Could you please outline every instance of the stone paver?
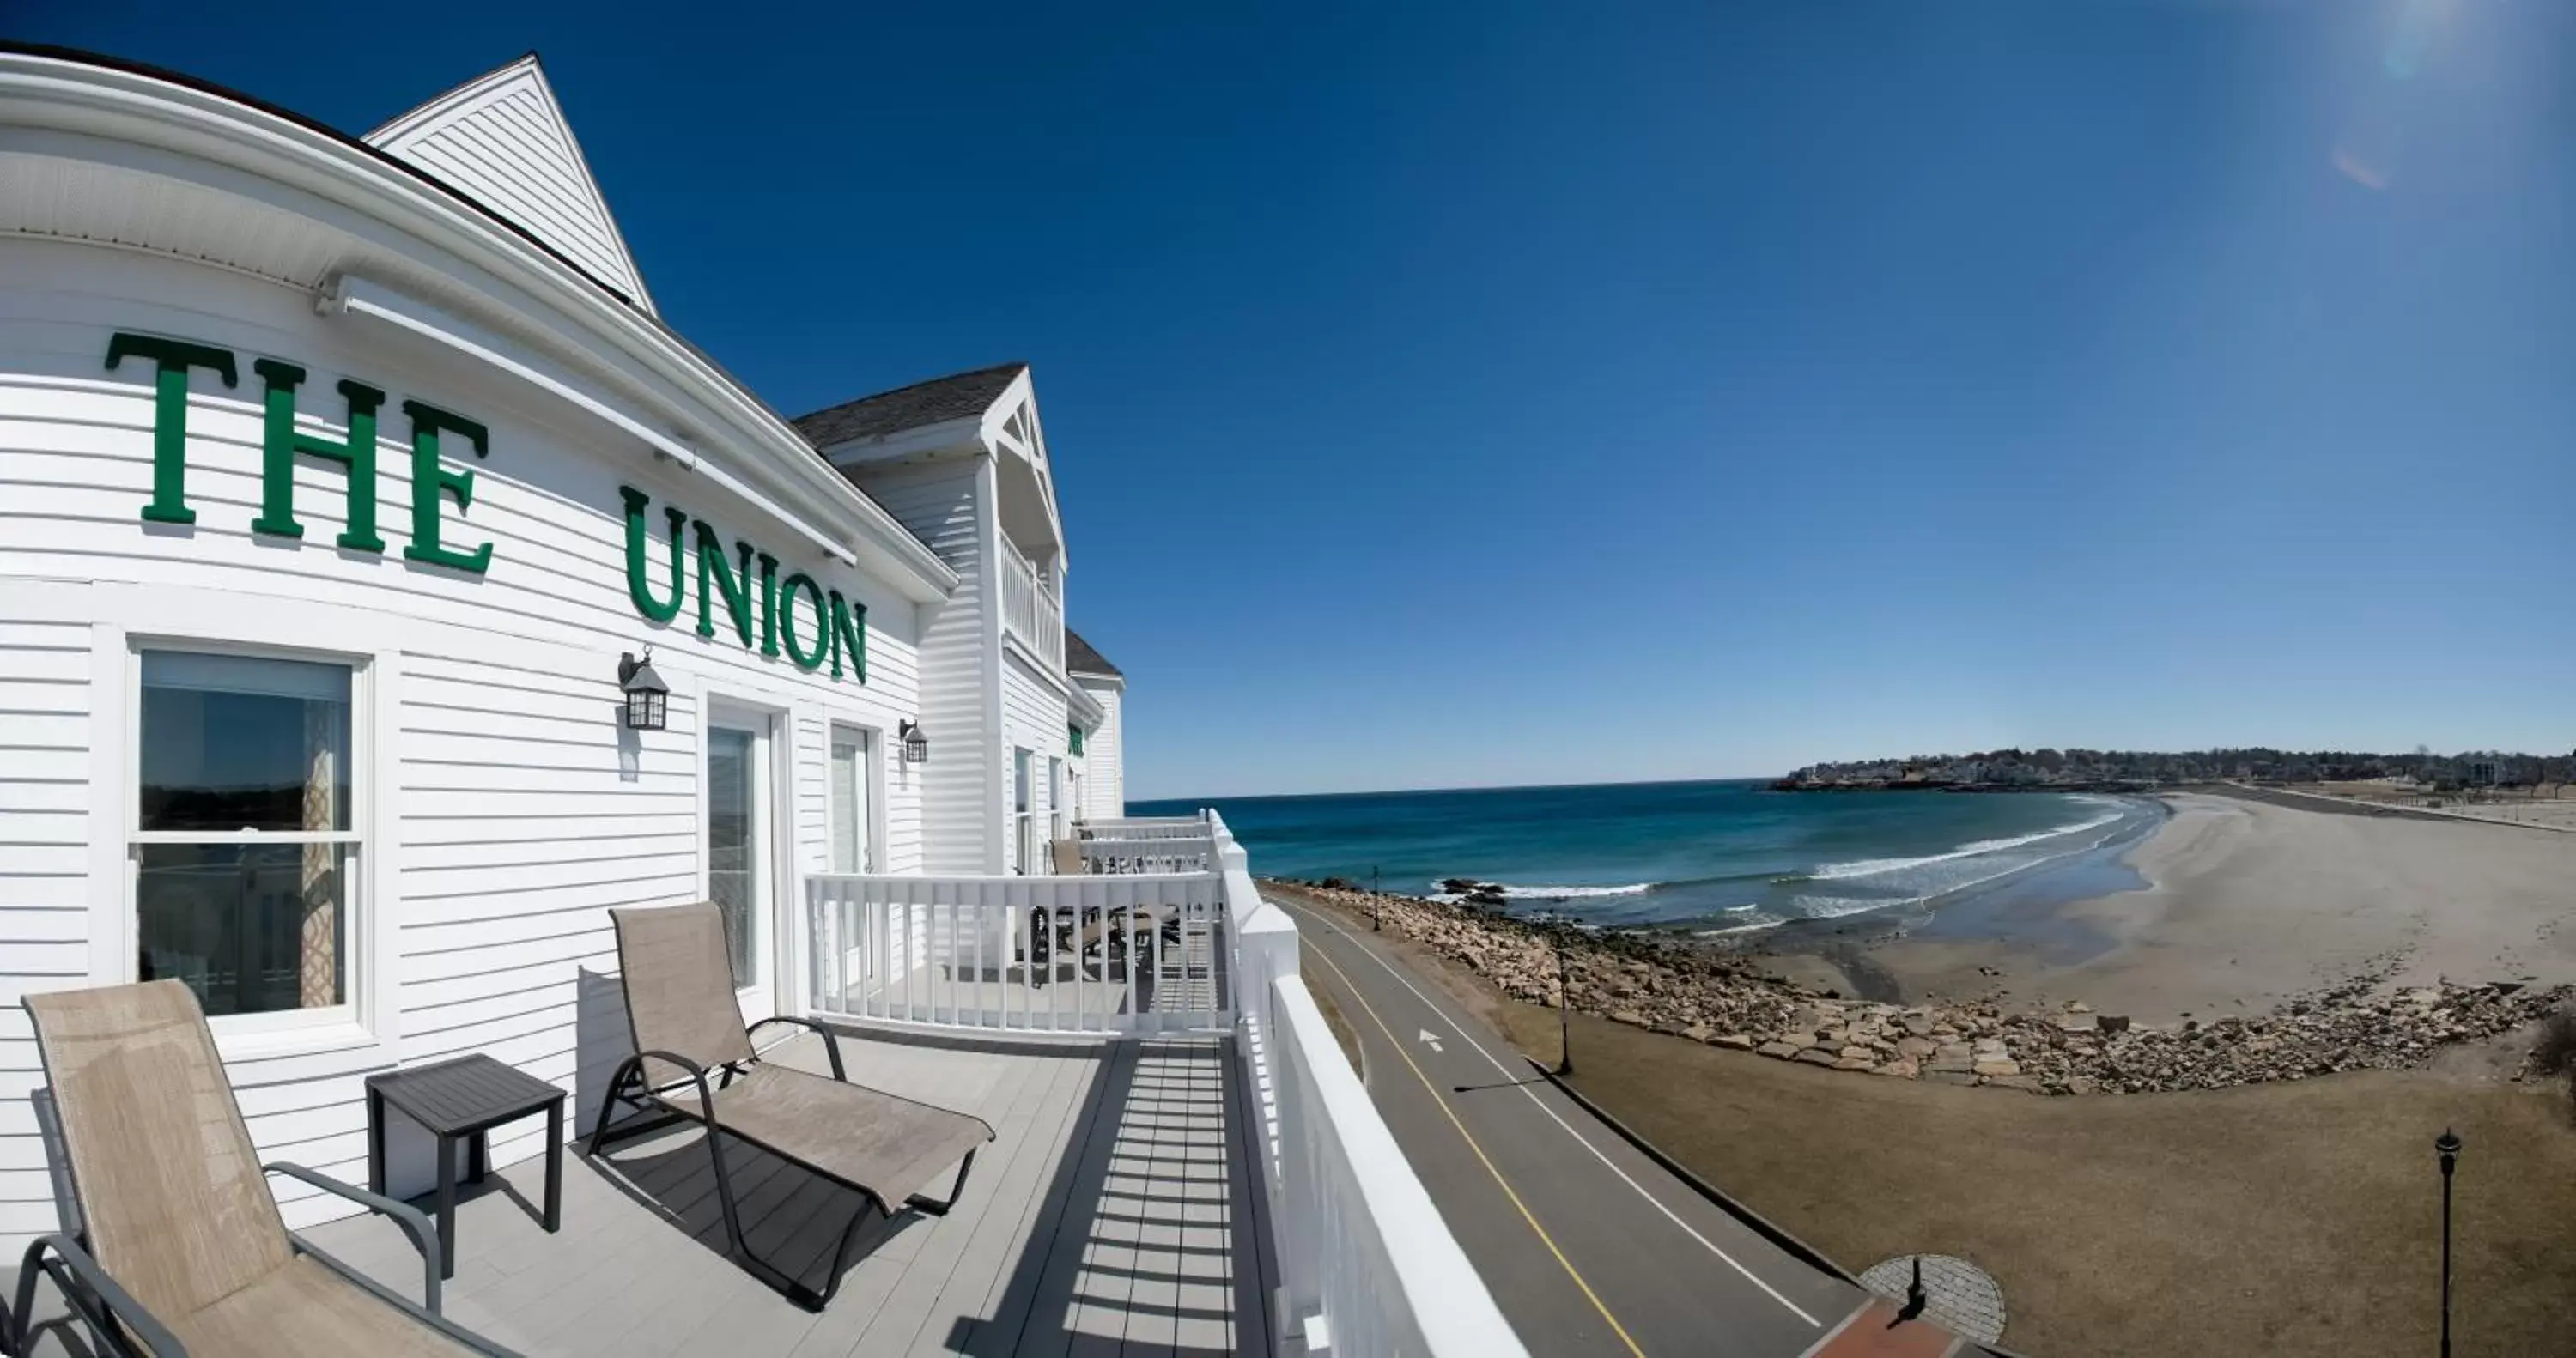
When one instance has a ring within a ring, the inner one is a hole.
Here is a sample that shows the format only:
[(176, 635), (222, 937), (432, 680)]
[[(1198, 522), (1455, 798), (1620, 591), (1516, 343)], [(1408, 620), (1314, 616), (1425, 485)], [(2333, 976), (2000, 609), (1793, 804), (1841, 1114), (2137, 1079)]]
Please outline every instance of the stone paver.
[(1876, 1264), (1861, 1274), (1862, 1285), (1901, 1306), (1906, 1301), (1916, 1259), (1920, 1258), (1922, 1284), (1928, 1299), (1923, 1318), (1934, 1321), (1964, 1337), (1982, 1343), (2000, 1342), (2007, 1318), (2001, 1290), (1993, 1278), (1971, 1262), (1954, 1256), (1928, 1254), (1917, 1256), (1900, 1256)]

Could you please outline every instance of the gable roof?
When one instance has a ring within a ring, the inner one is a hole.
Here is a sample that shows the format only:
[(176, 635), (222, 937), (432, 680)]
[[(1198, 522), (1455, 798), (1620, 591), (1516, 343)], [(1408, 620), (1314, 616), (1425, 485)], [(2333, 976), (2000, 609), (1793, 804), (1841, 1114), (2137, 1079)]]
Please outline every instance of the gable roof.
[(364, 142), (431, 173), (530, 234), (648, 314), (655, 311), (639, 272), (534, 53), (449, 91), (368, 133)]
[(1078, 633), (1066, 627), (1066, 669), (1070, 673), (1103, 675), (1123, 678), (1123, 672), (1105, 658)]
[(792, 420), (793, 425), (820, 450), (857, 439), (881, 436), (958, 419), (981, 417), (1027, 367), (1027, 363), (1015, 361), (916, 383), (823, 409)]

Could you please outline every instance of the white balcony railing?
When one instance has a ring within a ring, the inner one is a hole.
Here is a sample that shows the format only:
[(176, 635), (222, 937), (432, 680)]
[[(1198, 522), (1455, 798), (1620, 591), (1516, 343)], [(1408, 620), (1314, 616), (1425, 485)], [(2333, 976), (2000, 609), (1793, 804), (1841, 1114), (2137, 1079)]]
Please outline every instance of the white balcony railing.
[(1227, 901), (1244, 904), (1233, 913), (1237, 984), (1242, 998), (1237, 1048), (1246, 1083), (1260, 1107), (1265, 1181), (1278, 1248), (1280, 1279), (1275, 1333), (1302, 1343), (1306, 1352), (1527, 1358), (1523, 1347), (1450, 1232), (1327, 1025), (1298, 972), (1298, 931), (1284, 911), (1259, 899), (1243, 852), (1211, 812)]
[(1063, 606), (1051, 587), (1040, 580), (1034, 568), (1014, 552), (1003, 552), (1001, 559), (1003, 617), (1006, 634), (1016, 638), (1056, 669), (1062, 670), (1065, 661)]
[(1098, 837), (1125, 839), (1198, 838), (1213, 834), (1209, 813), (1198, 816), (1181, 817), (1125, 818), (1087, 820), (1081, 823), (1081, 829)]
[[(1450, 1358), (1526, 1358), (1526, 1353), (1435, 1208), (1298, 976), (1298, 930), (1286, 913), (1262, 900), (1224, 820), (1210, 811), (1199, 817), (1092, 822), (1083, 876), (974, 877), (818, 876), (808, 878), (814, 1013), (916, 1026), (1115, 1035), (1229, 1029), (1259, 1127), (1261, 1170), (1280, 1271), (1273, 1328), (1283, 1353), (1418, 1354)], [(1104, 864), (1188, 856), (1201, 871), (1122, 873), (1094, 868), (1090, 845), (1100, 845)]]
[(1211, 837), (1114, 838), (1095, 835), (1077, 841), (1084, 873), (1096, 875), (1196, 873), (1212, 872), (1216, 863), (1216, 841)]
[(822, 875), (808, 877), (813, 1009), (818, 1013), (901, 1023), (1013, 1031), (1133, 1034), (1224, 1029), (1233, 1022), (1232, 964), (1219, 877), (1211, 872), (1172, 874), (934, 878), (912, 876)]

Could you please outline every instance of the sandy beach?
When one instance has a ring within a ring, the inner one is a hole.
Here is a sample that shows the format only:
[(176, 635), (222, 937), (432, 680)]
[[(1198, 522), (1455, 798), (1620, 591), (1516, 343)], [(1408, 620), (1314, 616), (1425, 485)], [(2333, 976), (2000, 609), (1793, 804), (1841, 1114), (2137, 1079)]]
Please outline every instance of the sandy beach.
[(2151, 1023), (2258, 1013), (2321, 986), (2367, 976), (2410, 986), (2450, 981), (2576, 982), (2576, 836), (2495, 824), (2350, 814), (2215, 794), (2169, 794), (2170, 821), (2125, 857), (2150, 886), (2074, 902), (2017, 904), (2009, 897), (1955, 903), (1909, 935), (1871, 942), (1856, 959), (1850, 947), (1780, 960), (1782, 971), (1812, 982), (1838, 970), (1851, 992), (1896, 988), (1901, 999), (1968, 998), (2001, 989), (2016, 1006), (2076, 1001)]

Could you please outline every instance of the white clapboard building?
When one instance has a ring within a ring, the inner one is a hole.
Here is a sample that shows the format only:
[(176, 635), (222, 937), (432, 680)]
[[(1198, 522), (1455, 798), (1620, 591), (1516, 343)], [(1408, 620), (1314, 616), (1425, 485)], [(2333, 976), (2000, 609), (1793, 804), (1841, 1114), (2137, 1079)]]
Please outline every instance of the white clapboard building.
[[(308, 1085), (282, 1144), (355, 1136), (355, 1074), (400, 1057), (479, 1048), (547, 1073), (565, 1056), (571, 969), (605, 957), (605, 907), (712, 895), (735, 916), (747, 1009), (775, 1009), (799, 964), (796, 895), (805, 872), (1034, 871), (1038, 844), (1065, 836), (1085, 749), (1114, 762), (1100, 704), (1064, 668), (1063, 544), (1029, 370), (1017, 365), (924, 384), (789, 422), (663, 325), (534, 59), (514, 63), (354, 141), (208, 90), (112, 68), (14, 59), (0, 172), (0, 806), (0, 969), (19, 987), (168, 976), (188, 981), (263, 1086)], [(620, 657), (645, 657), (669, 690), (664, 730), (623, 723)], [(20, 1235), (47, 1222), (32, 1176), (0, 1190), (0, 1230)], [(0, 1161), (0, 1175), (35, 1173), (31, 1142)]]
[[(786, 418), (666, 324), (535, 58), (480, 77), (360, 138), (188, 77), (80, 52), (0, 44), (0, 1251), (70, 1224), (35, 1039), (17, 1000), (40, 991), (173, 977), (199, 994), (259, 1151), (354, 1180), (367, 1176), (367, 1075), (478, 1052), (565, 1087), (585, 1120), (626, 1041), (610, 908), (714, 899), (727, 915), (744, 1015), (831, 1018), (858, 1034), (924, 1028), (1063, 1043), (1178, 1033), (1226, 1054), (1262, 1149), (1233, 1157), (1267, 1187), (1261, 1277), (1276, 1283), (1255, 1334), (1385, 1336), (1389, 1351), (1510, 1351), (1499, 1320), (1331, 1041), (1297, 975), (1294, 925), (1260, 900), (1222, 818), (1123, 820), (1123, 675), (1065, 627), (1067, 539), (1031, 369), (1006, 363)], [(949, 1092), (928, 1046), (934, 1097), (1007, 1096), (1008, 1047)], [(425, 1141), (396, 1134), (394, 1188), (416, 1193), (432, 1176)], [(277, 1181), (290, 1226), (330, 1222), (349, 1207)], [(540, 1118), (496, 1133), (495, 1165), (542, 1150)], [(1130, 930), (1104, 950), (1095, 920)]]

